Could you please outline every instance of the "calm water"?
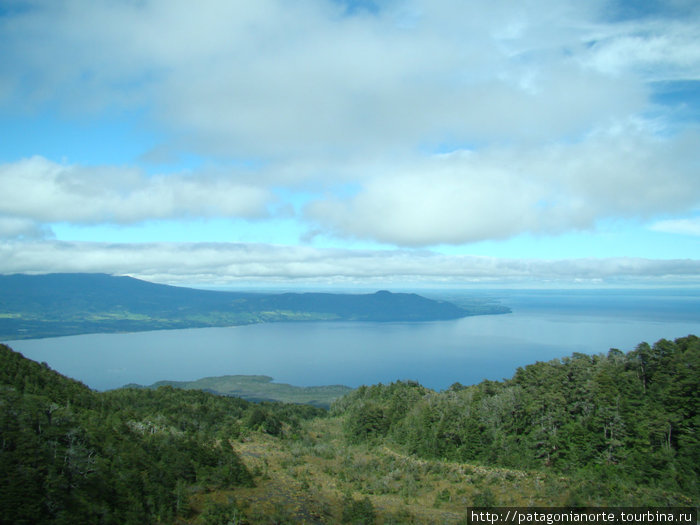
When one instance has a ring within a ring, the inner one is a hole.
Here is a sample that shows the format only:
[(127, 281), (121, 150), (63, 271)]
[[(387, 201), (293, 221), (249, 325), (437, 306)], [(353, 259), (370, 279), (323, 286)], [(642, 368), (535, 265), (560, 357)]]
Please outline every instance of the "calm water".
[[(262, 374), (272, 376), (276, 381), (300, 385), (341, 384), (354, 386), (412, 378), (431, 388), (442, 389), (457, 381), (470, 385), (485, 378), (498, 380), (511, 376), (518, 366), (568, 355), (574, 352), (599, 353), (615, 347), (627, 352), (643, 341), (654, 342), (662, 338), (672, 339), (693, 333), (700, 334), (700, 291), (575, 291), (479, 291), (468, 294), (492, 297), (513, 309), (513, 314), (471, 317), (453, 321), (417, 323), (289, 323), (122, 334), (101, 334), (9, 342), (10, 346), (32, 359), (46, 362), (54, 369), (100, 390), (115, 388), (128, 383), (150, 384), (159, 380), (193, 380), (201, 377), (231, 374)], [(460, 293), (441, 293), (458, 302)]]

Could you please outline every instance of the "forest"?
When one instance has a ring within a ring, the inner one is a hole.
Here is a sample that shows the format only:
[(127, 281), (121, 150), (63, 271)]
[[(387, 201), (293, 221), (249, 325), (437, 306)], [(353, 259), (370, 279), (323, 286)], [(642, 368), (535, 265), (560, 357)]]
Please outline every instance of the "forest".
[(613, 502), (666, 504), (684, 501), (683, 494), (697, 502), (700, 443), (697, 433), (700, 401), (700, 341), (694, 335), (674, 341), (661, 340), (651, 346), (644, 342), (628, 354), (612, 348), (606, 355), (574, 354), (563, 359), (537, 363), (518, 369), (511, 379), (503, 382), (485, 381), (472, 387), (454, 383), (447, 391), (436, 393), (412, 382), (362, 387), (335, 402), (332, 413), (344, 417), (345, 436), (352, 442), (390, 442), (407, 453), (423, 457), (520, 469), (552, 471), (587, 481), (584, 488), (570, 495), (566, 505), (584, 505)]
[(616, 349), (597, 355), (580, 354), (519, 368), (510, 380), (466, 386), (457, 383), (439, 393), (409, 381), (360, 387), (334, 402), (330, 410), (299, 404), (246, 401), (238, 398), (165, 386), (155, 389), (127, 388), (98, 393), (0, 344), (0, 506), (2, 523), (212, 523), (465, 523), (469, 506), (664, 506), (697, 507), (700, 502), (698, 483), (700, 448), (697, 435), (700, 382), (700, 338), (693, 336), (641, 345), (626, 353)]

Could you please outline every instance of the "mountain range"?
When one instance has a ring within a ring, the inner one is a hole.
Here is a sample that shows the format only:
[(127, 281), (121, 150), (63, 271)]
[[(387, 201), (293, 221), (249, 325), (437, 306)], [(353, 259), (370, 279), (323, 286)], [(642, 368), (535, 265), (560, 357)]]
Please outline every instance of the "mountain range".
[(9, 340), (82, 334), (240, 325), (265, 322), (294, 321), (332, 321), (411, 322), (455, 319), (471, 315), (506, 313), (510, 311), (507, 307), (487, 302), (458, 306), (450, 302), (431, 299), (412, 293), (393, 293), (384, 291), (368, 294), (304, 293), (260, 293), (204, 290), (153, 283), (126, 276), (115, 276), (103, 274), (72, 273), (62, 274), (28, 275), (24, 274), (0, 275), (0, 340)]

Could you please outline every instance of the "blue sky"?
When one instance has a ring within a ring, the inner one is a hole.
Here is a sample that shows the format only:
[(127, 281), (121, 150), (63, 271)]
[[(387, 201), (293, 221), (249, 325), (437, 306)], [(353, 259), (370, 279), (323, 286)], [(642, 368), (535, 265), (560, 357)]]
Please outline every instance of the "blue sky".
[(696, 286), (700, 284), (700, 8), (695, 1), (491, 1), (422, 0), (352, 1), (324, 0), (235, 2), (210, 0), (194, 4), (183, 0), (93, 1), (8, 0), (0, 11), (0, 272), (100, 271), (187, 285), (256, 286)]

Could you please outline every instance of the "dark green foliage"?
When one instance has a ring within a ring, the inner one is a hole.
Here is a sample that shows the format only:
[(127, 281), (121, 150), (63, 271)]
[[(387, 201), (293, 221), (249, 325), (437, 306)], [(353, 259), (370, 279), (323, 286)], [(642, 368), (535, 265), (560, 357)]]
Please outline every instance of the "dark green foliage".
[(275, 436), (280, 434), (282, 429), (282, 423), (275, 415), (270, 413), (265, 407), (259, 406), (255, 406), (249, 413), (246, 419), (247, 426), (252, 429), (261, 431)]
[(385, 436), (389, 428), (390, 424), (388, 418), (383, 409), (380, 405), (372, 401), (368, 401), (357, 405), (347, 419), (346, 434), (350, 442), (360, 442), (364, 440), (371, 439), (375, 440)]
[[(700, 499), (697, 482), (700, 451), (697, 432), (700, 389), (700, 338), (690, 336), (672, 341), (661, 340), (652, 345), (643, 343), (627, 354), (614, 349), (602, 356), (581, 354), (519, 368), (511, 380), (467, 386), (456, 384), (440, 394), (411, 381), (362, 387), (334, 403), (331, 414), (343, 418), (345, 436), (352, 443), (398, 447), (419, 456), (539, 471), (534, 476), (562, 478), (562, 497), (569, 505), (680, 506), (696, 505)], [(198, 517), (192, 509), (201, 509), (202, 499), (192, 494), (252, 484), (252, 478), (229, 441), (258, 431), (299, 442), (302, 420), (325, 415), (325, 411), (309, 406), (265, 402), (256, 404), (236, 398), (166, 386), (155, 389), (124, 389), (98, 393), (0, 345), (0, 522), (15, 523), (212, 523), (245, 522), (233, 500), (225, 504), (213, 497)], [(345, 523), (373, 523), (376, 515), (370, 499), (345, 498), (341, 513)], [(486, 507), (502, 503), (501, 489), (496, 481), (476, 486), (464, 503)], [(348, 460), (349, 471), (378, 472), (377, 459)], [(454, 492), (443, 485), (433, 500), (436, 507), (452, 504)], [(408, 498), (427, 472), (415, 471), (400, 492)], [(281, 511), (269, 521), (287, 522)], [(475, 466), (467, 474), (478, 482)], [(314, 480), (303, 480), (309, 488)]]
[(373, 525), (375, 522), (375, 512), (372, 504), (368, 497), (357, 500), (354, 499), (350, 496), (346, 496), (343, 501), (342, 522), (346, 524), (361, 525)]
[(412, 406), (424, 397), (428, 390), (414, 382), (402, 382), (398, 381), (386, 386), (380, 384), (368, 387), (363, 386), (337, 401), (332, 406), (332, 413), (337, 414), (346, 413), (345, 432), (350, 442), (360, 442), (367, 439), (375, 440), (384, 437), (392, 426), (403, 419)]
[(58, 404), (70, 404), (85, 408), (91, 408), (95, 399), (90, 389), (82, 383), (51, 372), (50, 368), (44, 363), (40, 364), (25, 358), (20, 354), (12, 351), (6, 346), (0, 344), (0, 386), (5, 389), (9, 388), (19, 393), (46, 395)]
[(477, 507), (494, 507), (496, 503), (495, 497), (490, 489), (487, 488), (482, 491), (476, 493), (473, 498), (472, 506)]
[[(350, 442), (373, 442), (382, 437), (403, 446), (407, 452), (430, 458), (440, 458), (527, 469), (549, 469), (586, 480), (589, 488), (601, 486), (595, 497), (602, 501), (615, 502), (615, 494), (634, 492), (638, 486), (657, 490), (658, 497), (647, 491), (641, 499), (631, 499), (629, 503), (680, 504), (679, 493), (698, 501), (698, 469), (700, 465), (700, 444), (698, 436), (700, 396), (700, 338), (690, 336), (673, 341), (662, 340), (652, 345), (644, 343), (626, 354), (614, 349), (606, 355), (575, 354), (563, 359), (537, 363), (518, 369), (512, 379), (502, 382), (487, 381), (468, 387), (457, 384), (438, 394), (414, 384), (402, 383), (361, 388), (335, 403), (334, 413), (344, 413), (346, 436)], [(488, 505), (488, 494), (480, 495), (480, 504)]]
[[(254, 404), (240, 399), (165, 387), (156, 390), (126, 389), (98, 393), (75, 381), (63, 377), (44, 366), (26, 359), (6, 346), (0, 346), (0, 523), (132, 523), (173, 522), (177, 516), (186, 516), (189, 511), (188, 487), (196, 486), (213, 488), (252, 484), (252, 477), (228, 442), (253, 426), (278, 436), (293, 431), (302, 419), (325, 414), (323, 410), (311, 407), (276, 403)], [(211, 522), (215, 522), (216, 509), (212, 509)]]

